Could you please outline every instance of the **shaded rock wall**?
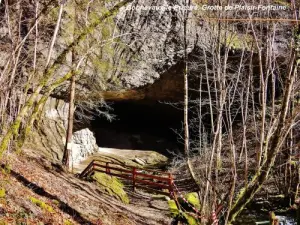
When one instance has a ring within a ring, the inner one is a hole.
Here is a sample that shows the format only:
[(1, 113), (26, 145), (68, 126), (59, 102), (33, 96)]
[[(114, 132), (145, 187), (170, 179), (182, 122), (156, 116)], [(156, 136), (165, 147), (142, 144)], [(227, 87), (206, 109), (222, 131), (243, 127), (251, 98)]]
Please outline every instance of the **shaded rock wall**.
[(68, 111), (68, 104), (61, 100), (49, 98), (43, 110), (42, 117), (39, 122), (35, 127), (35, 128), (26, 141), (24, 148), (31, 149), (55, 160), (60, 160), (62, 157), (64, 146), (66, 134), (66, 130)]
[[(36, 124), (38, 128), (34, 129), (33, 131), (27, 139), (24, 148), (28, 149), (43, 155), (56, 161), (60, 161), (62, 158), (65, 145), (68, 111), (69, 104), (64, 102), (64, 101), (52, 98), (49, 98), (43, 110), (42, 117), (38, 124)], [(93, 133), (87, 128), (85, 128), (74, 132), (72, 139), (73, 142), (71, 158), (72, 158), (74, 164), (78, 163), (83, 160), (91, 154), (99, 150)]]

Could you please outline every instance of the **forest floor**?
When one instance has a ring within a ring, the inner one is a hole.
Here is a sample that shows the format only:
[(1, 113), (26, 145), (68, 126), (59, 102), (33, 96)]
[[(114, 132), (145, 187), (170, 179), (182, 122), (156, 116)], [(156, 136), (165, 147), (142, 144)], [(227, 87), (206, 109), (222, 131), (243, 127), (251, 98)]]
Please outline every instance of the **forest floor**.
[(80, 179), (72, 173), (65, 172), (60, 165), (50, 161), (44, 157), (38, 156), (31, 151), (24, 150), (21, 154), (12, 153), (6, 156), (1, 160), (2, 168), (0, 175), (0, 224), (41, 224), (62, 224), (66, 225), (75, 224), (103, 224), (107, 225), (148, 224), (170, 224), (171, 220), (166, 197), (156, 196), (142, 191), (132, 192), (126, 190), (131, 203), (126, 204), (117, 199), (106, 192), (94, 182), (88, 182)]

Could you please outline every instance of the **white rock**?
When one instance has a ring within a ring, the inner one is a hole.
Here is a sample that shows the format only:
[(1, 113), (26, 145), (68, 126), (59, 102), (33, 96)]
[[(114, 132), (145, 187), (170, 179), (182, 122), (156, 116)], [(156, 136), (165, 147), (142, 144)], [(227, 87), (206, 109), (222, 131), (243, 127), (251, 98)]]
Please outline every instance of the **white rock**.
[(145, 161), (139, 158), (135, 158), (133, 161), (141, 165), (145, 165), (147, 163)]
[(75, 165), (79, 163), (95, 152), (97, 152), (99, 147), (97, 146), (95, 136), (94, 138), (94, 133), (92, 132), (87, 128), (85, 128), (74, 133), (72, 139), (73, 142), (72, 147), (72, 154), (71, 154), (73, 165)]

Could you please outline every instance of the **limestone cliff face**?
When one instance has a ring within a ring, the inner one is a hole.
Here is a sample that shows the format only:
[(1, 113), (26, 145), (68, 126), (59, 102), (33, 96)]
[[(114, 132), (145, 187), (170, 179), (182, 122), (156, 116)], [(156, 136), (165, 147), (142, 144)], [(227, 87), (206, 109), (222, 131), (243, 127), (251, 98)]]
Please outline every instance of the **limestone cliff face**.
[[(76, 100), (80, 101), (87, 98), (92, 101), (97, 101), (102, 98), (112, 101), (134, 100), (169, 101), (180, 101), (183, 96), (183, 65), (182, 61), (184, 52), (183, 39), (183, 11), (177, 10), (168, 10), (164, 11), (154, 10), (135, 10), (140, 6), (180, 6), (184, 5), (184, 0), (136, 0), (128, 6), (121, 9), (117, 15), (97, 28), (81, 46), (77, 49), (79, 53), (90, 52), (81, 69), (81, 73), (77, 80)], [(32, 136), (31, 144), (57, 159), (61, 158), (64, 142), (67, 111), (66, 102), (55, 99), (49, 99), (44, 111), (44, 116), (36, 135)], [(98, 9), (103, 8), (102, 2), (94, 1), (90, 2), (88, 8), (85, 1), (77, 1), (82, 8), (78, 7), (72, 1), (67, 3), (63, 17), (58, 39), (54, 47), (52, 62), (55, 57), (71, 42), (81, 28), (93, 20), (93, 16), (101, 15)], [(39, 23), (40, 35), (45, 35), (39, 41), (37, 46), (38, 54), (37, 66), (43, 68), (48, 53), (47, 48), (53, 32), (58, 10), (57, 6)], [(210, 27), (206, 24), (200, 24), (195, 20), (188, 20), (187, 31), (188, 53), (192, 54), (197, 49), (205, 49), (210, 40), (209, 33)], [(7, 59), (13, 49), (12, 39), (9, 35), (8, 27), (0, 26), (0, 73), (5, 68)], [(25, 49), (34, 49), (29, 45), (34, 43), (34, 34), (30, 34), (28, 41), (21, 52), (25, 58), (31, 61), (24, 63), (18, 71), (22, 74), (20, 83), (26, 82), (26, 78), (31, 70), (33, 52)], [(284, 33), (282, 38), (277, 39), (275, 45), (277, 55), (283, 55), (288, 43), (289, 32), (284, 32), (285, 28), (280, 26), (277, 31)], [(54, 96), (67, 101), (69, 82), (66, 82), (54, 91)], [(59, 68), (50, 83), (67, 72), (72, 64), (71, 54), (69, 54), (65, 64)], [(83, 132), (82, 139), (77, 139), (78, 144), (89, 138), (93, 143), (91, 135)], [(78, 155), (91, 152), (91, 149), (80, 151)], [(78, 61), (84, 54), (77, 54), (74, 60)], [(28, 8), (34, 13), (34, 6), (29, 3)], [(90, 11), (91, 17), (86, 18), (86, 11)], [(193, 70), (199, 70), (198, 64)], [(101, 40), (112, 40), (107, 43)], [(0, 15), (5, 7), (1, 7)], [(33, 80), (33, 89), (36, 84)], [(5, 22), (0, 20), (1, 24)]]
[[(53, 98), (49, 98), (47, 101), (43, 110), (43, 115), (38, 124), (38, 128), (33, 131), (29, 136), (25, 144), (24, 148), (38, 152), (40, 154), (52, 159), (55, 161), (60, 161), (62, 157), (66, 139), (66, 133), (68, 113), (69, 104), (61, 100)], [(71, 158), (74, 165), (78, 163), (83, 160), (90, 155), (98, 151), (98, 147), (93, 133), (87, 128), (75, 131), (72, 138), (72, 147)]]
[[(184, 12), (180, 10), (166, 10), (164, 11), (147, 9), (147, 6), (183, 6), (184, 0), (165, 0), (151, 1), (137, 0), (130, 4), (124, 9), (120, 11), (115, 20), (122, 36), (121, 41), (129, 46), (131, 53), (129, 59), (129, 63), (133, 65), (132, 70), (128, 73), (124, 73), (121, 80), (126, 88), (143, 86), (147, 84), (150, 84), (159, 79), (162, 74), (167, 72), (171, 67), (177, 64), (182, 60), (184, 52), (183, 40), (184, 35), (183, 26)], [(192, 51), (197, 44), (199, 35), (201, 31), (200, 27), (193, 21), (189, 21), (187, 32), (188, 40), (188, 52)], [(139, 10), (142, 5), (144, 10)]]
[(45, 155), (46, 157), (51, 158), (55, 160), (61, 160), (63, 153), (64, 146), (66, 134), (67, 121), (68, 111), (68, 104), (61, 100), (50, 98), (47, 101), (43, 110), (42, 117), (39, 122), (38, 127), (34, 129), (27, 139), (24, 148), (31, 150), (38, 151), (41, 155)]
[[(115, 91), (134, 90), (138, 88), (139, 98), (152, 98), (156, 100), (160, 98), (166, 98), (171, 99), (173, 94), (176, 101), (181, 80), (183, 51), (183, 26), (184, 10), (144, 10), (148, 6), (184, 6), (184, 0), (135, 0), (134, 2), (120, 9), (117, 15), (101, 24), (77, 50), (81, 53), (74, 58), (78, 61), (86, 51), (90, 52), (85, 64), (81, 66), (81, 74), (78, 78), (77, 85), (78, 92), (88, 94), (92, 91), (99, 92), (99, 96), (113, 100), (122, 100)], [(71, 42), (79, 31), (92, 22), (95, 16), (101, 16), (103, 7), (110, 8), (112, 4), (120, 0), (110, 1), (104, 4), (94, 1), (88, 3), (81, 0), (76, 2), (67, 2), (62, 19), (61, 27), (53, 53), (53, 60)], [(38, 55), (37, 66), (43, 68), (48, 53), (47, 49), (53, 32), (58, 12), (58, 5), (51, 5), (52, 9), (47, 11), (47, 15), (42, 17), (39, 26), (41, 38), (37, 46)], [(210, 40), (207, 24), (199, 23), (199, 19), (189, 19), (187, 26), (188, 53), (190, 53), (196, 48), (205, 48)], [(4, 57), (0, 57), (0, 70), (4, 69), (6, 62), (15, 43), (10, 33), (14, 34), (15, 30), (9, 31), (8, 26), (0, 26), (0, 54)], [(282, 25), (277, 28), (283, 35), (276, 39), (275, 44), (276, 54), (280, 55), (285, 52), (291, 30)], [(35, 9), (35, 5), (26, 0), (27, 5), (18, 9), (28, 11), (27, 18), (22, 19), (22, 36), (26, 34), (30, 28)], [(73, 63), (69, 53), (66, 64), (60, 66), (54, 79), (65, 74)], [(68, 81), (55, 90), (55, 95), (66, 100), (68, 91)], [(34, 31), (28, 38), (24, 49), (33, 49), (34, 37)], [(27, 65), (32, 65), (33, 51), (25, 51), (28, 60)], [(25, 77), (31, 72), (31, 67), (26, 68), (25, 63), (20, 69)], [(16, 18), (11, 17), (12, 27), (18, 27)], [(129, 99), (133, 99), (134, 95), (130, 92), (122, 96)], [(4, 14), (5, 8), (0, 4), (0, 14)], [(45, 0), (41, 2), (47, 5), (49, 0)], [(3, 25), (6, 20), (0, 21)], [(151, 87), (152, 83), (158, 83)], [(139, 10), (142, 5), (144, 9)]]
[(99, 148), (96, 143), (96, 139), (93, 133), (87, 128), (74, 132), (72, 139), (73, 139), (72, 154), (71, 156), (73, 164), (75, 165), (79, 163), (90, 155), (94, 153), (99, 151)]
[[(183, 6), (184, 0), (160, 0), (156, 1), (150, 0), (138, 0), (120, 9), (118, 14), (114, 17), (113, 21), (106, 21), (104, 25), (96, 29), (92, 37), (96, 38), (101, 37), (108, 39), (112, 38), (115, 41), (102, 46), (101, 43), (93, 45), (92, 51), (99, 58), (88, 58), (82, 74), (78, 78), (77, 91), (79, 99), (84, 91), (86, 96), (93, 95), (94, 99), (104, 98), (107, 100), (125, 100), (151, 98), (154, 100), (172, 99), (174, 93), (174, 100), (178, 100), (178, 90), (182, 89), (182, 62), (184, 51), (183, 41), (184, 37), (183, 25), (184, 11), (180, 10), (168, 10), (164, 11), (154, 10), (135, 10), (142, 6)], [(194, 20), (189, 20), (187, 28), (187, 41), (188, 53), (192, 52), (199, 43), (207, 43), (208, 39), (207, 34)], [(68, 83), (55, 90), (56, 95), (66, 99), (68, 91)], [(60, 46), (65, 45), (66, 40), (70, 38), (70, 33), (62, 32), (65, 36), (60, 38)], [(69, 30), (69, 22), (62, 23), (62, 30)], [(95, 77), (101, 77), (102, 83)], [(68, 11), (73, 12), (69, 8)], [(153, 87), (150, 86), (155, 83)]]
[[(120, 41), (111, 44), (109, 48), (102, 48), (94, 45), (91, 51), (96, 55), (105, 55), (97, 61), (106, 63), (100, 64), (94, 62), (94, 58), (90, 58), (86, 65), (86, 69), (77, 81), (77, 87), (78, 101), (83, 95), (88, 95), (90, 90), (99, 90), (99, 95), (94, 97), (95, 101), (100, 98), (113, 101), (132, 100), (179, 100), (181, 95), (182, 81), (181, 61), (183, 56), (183, 15), (181, 11), (168, 11), (164, 12), (154, 11), (140, 11), (122, 9), (114, 20), (114, 24), (107, 27), (100, 27), (95, 32), (95, 37), (103, 35), (103, 29), (114, 27), (115, 35), (120, 37)], [(43, 115), (39, 125), (39, 129), (35, 130), (25, 144), (28, 149), (35, 149), (48, 156), (57, 160), (61, 160), (65, 142), (67, 115), (68, 117), (68, 102), (50, 97), (44, 108)], [(83, 159), (89, 154), (93, 153), (97, 148), (94, 137), (91, 131), (84, 129), (75, 132), (73, 140), (74, 150), (72, 157), (75, 163)], [(72, 39), (71, 31), (75, 19), (67, 15), (74, 13), (74, 5), (69, 5), (66, 9), (66, 14), (62, 23), (62, 28), (53, 53), (55, 57)], [(165, 5), (183, 5), (183, 0), (162, 0), (157, 2), (149, 1), (136, 1), (130, 7), (146, 4)], [(105, 56), (107, 50), (116, 55), (114, 60), (126, 60), (126, 69), (122, 70), (120, 67), (125, 66), (112, 63), (116, 67), (115, 74), (106, 73), (110, 66), (107, 61), (111, 62), (111, 55)], [(197, 34), (196, 29), (188, 29), (188, 51), (191, 52), (197, 44)], [(66, 100), (68, 91), (68, 82), (64, 84), (53, 93), (59, 98)], [(59, 69), (56, 78), (66, 73), (71, 63), (70, 55), (67, 56), (67, 64)], [(103, 85), (96, 81), (95, 77), (104, 75), (108, 85)], [(47, 55), (47, 51), (43, 50), (39, 59), (42, 66)], [(112, 81), (115, 76), (121, 81), (116, 89)], [(38, 48), (45, 48), (45, 44), (41, 41)], [(56, 8), (53, 13), (58, 13)], [(111, 35), (111, 31), (106, 33)]]

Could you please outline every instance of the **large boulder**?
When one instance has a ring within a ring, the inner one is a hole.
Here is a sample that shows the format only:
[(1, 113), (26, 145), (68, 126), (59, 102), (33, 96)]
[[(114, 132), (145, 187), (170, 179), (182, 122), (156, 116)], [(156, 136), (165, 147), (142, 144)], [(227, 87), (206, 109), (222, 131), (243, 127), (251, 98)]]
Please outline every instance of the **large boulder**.
[(94, 133), (87, 128), (74, 132), (72, 139), (73, 144), (72, 145), (72, 152), (71, 156), (73, 164), (78, 164), (92, 154), (98, 151), (99, 147), (97, 146), (95, 136), (94, 138)]

